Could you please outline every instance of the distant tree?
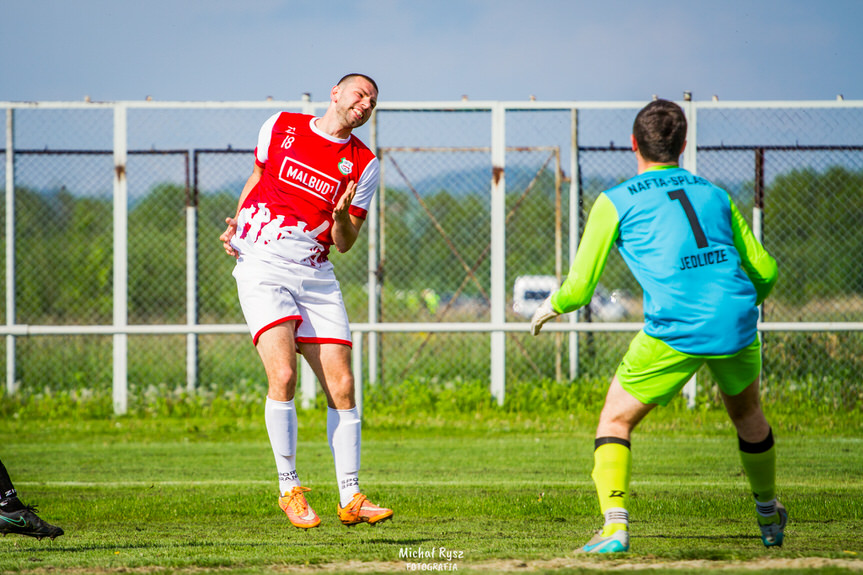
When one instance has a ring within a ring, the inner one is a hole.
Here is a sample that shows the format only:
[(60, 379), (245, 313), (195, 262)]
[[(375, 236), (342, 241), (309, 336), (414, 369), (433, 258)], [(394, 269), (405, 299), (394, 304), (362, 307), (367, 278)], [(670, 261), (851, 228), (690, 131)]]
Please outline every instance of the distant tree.
[[(111, 199), (84, 197), (64, 189), (50, 194), (19, 187), (16, 191), (16, 319), (23, 323), (110, 323), (113, 307), (113, 207)], [(792, 304), (863, 293), (863, 266), (859, 265), (863, 247), (863, 172), (834, 166), (822, 172), (810, 169), (790, 171), (777, 177), (765, 192), (764, 243), (779, 263), (780, 277), (773, 296)], [(385, 194), (383, 274), (384, 289), (414, 293), (429, 287), (444, 298), (458, 288), (467, 276), (464, 265), (473, 268), (480, 285), (467, 280), (461, 293), (472, 298), (490, 290), (490, 200), (486, 191), (454, 193), (444, 189), (422, 196), (423, 205), (408, 191), (387, 188)], [(184, 322), (186, 307), (186, 237), (185, 188), (174, 184), (160, 184), (132, 208), (129, 215), (129, 310), (131, 322)], [(236, 262), (225, 254), (218, 239), (225, 227), (224, 218), (236, 210), (237, 194), (232, 190), (201, 196), (197, 214), (197, 268), (199, 316), (203, 322), (243, 322), (231, 273)], [(523, 199), (520, 190), (508, 190), (506, 212), (516, 211), (507, 225), (506, 265), (508, 287), (518, 275), (554, 273), (554, 191), (552, 173), (542, 173)], [(348, 254), (331, 254), (355, 317), (366, 302), (368, 228)], [(636, 297), (641, 291), (614, 249), (601, 282), (609, 289), (626, 289)], [(584, 182), (584, 216), (608, 182)], [(568, 272), (568, 198), (563, 195), (564, 275)], [(739, 205), (748, 220), (749, 209)]]
[(236, 284), (232, 276), (235, 260), (226, 254), (218, 238), (226, 228), (225, 218), (236, 213), (239, 191), (225, 191), (204, 195), (199, 198), (197, 217), (198, 226), (197, 235), (197, 266), (199, 313), (200, 321), (208, 323), (241, 323), (243, 319), (237, 296)]
[(820, 173), (813, 169), (793, 170), (777, 177), (765, 192), (764, 243), (777, 260), (779, 267), (779, 280), (775, 289), (775, 296), (793, 303), (801, 303), (816, 298), (833, 297), (854, 293), (863, 293), (863, 266), (859, 257), (863, 250), (863, 173), (836, 166)]
[(181, 323), (185, 320), (186, 298), (186, 247), (185, 188), (175, 184), (161, 184), (154, 187), (146, 197), (136, 204), (130, 212), (128, 220), (129, 234), (128, 257), (129, 279), (129, 313), (131, 323)]
[(31, 323), (98, 323), (111, 317), (112, 210), (109, 202), (92, 198), (79, 198), (64, 189), (47, 195), (25, 188), (17, 188), (16, 193), (15, 219), (16, 247), (15, 253), (16, 321)]

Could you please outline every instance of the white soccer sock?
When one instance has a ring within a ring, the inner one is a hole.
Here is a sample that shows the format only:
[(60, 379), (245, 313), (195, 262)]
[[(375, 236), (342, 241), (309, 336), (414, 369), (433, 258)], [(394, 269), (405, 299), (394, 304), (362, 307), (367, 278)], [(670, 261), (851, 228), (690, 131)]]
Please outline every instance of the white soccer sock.
[(361, 437), (361, 421), (356, 407), (349, 410), (339, 410), (328, 408), (327, 425), (328, 439), (333, 455), (340, 497), (340, 505), (345, 508), (352, 499), (354, 494), (359, 493), (359, 484), (358, 475), (360, 467)]
[(614, 524), (622, 524), (628, 526), (628, 511), (623, 508), (617, 507), (615, 508), (609, 508), (605, 513), (605, 525)]
[(759, 516), (765, 517), (769, 517), (777, 513), (777, 501), (775, 497), (774, 499), (768, 502), (763, 503), (756, 501), (756, 509)]
[(280, 494), (284, 494), (301, 485), (296, 471), (295, 460), (297, 441), (297, 416), (293, 401), (281, 402), (273, 400), (267, 397), (265, 408), (265, 420), (268, 434), (275, 458), (279, 479)]

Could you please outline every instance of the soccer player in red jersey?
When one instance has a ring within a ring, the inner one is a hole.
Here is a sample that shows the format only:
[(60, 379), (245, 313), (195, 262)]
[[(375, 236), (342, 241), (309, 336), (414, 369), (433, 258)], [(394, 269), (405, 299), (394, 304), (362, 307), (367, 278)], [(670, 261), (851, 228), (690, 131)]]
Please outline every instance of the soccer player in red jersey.
[(279, 475), (280, 506), (297, 528), (314, 528), (321, 522), (306, 500), (307, 487), (302, 486), (296, 470), (297, 418), (294, 402), (297, 379), (297, 351), (303, 354), (320, 382), (328, 402), (328, 438), (334, 460), (340, 498), (338, 515), (343, 524), (377, 523), (391, 518), (394, 511), (374, 505), (359, 490), (361, 421), (357, 410), (351, 362), (351, 332), (341, 292), (328, 257), (330, 245), (345, 253), (354, 245), (379, 181), (378, 158), (351, 132), (368, 121), (377, 103), (378, 89), (373, 79), (363, 74), (347, 74), (330, 91), (330, 105), (322, 117), (280, 111), (268, 119), (259, 131), (254, 168), (241, 193), (235, 217), (226, 218), (227, 228), (220, 238), (227, 253), (238, 259), (234, 272), (242, 309), (267, 375), (268, 389), (265, 411), (266, 424)]

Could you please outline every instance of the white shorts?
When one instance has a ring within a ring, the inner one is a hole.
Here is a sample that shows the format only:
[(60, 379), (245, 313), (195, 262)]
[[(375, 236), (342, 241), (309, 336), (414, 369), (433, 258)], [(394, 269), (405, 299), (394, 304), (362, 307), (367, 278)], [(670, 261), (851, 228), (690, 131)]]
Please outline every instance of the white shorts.
[(347, 315), (339, 285), (332, 268), (321, 270), (295, 264), (276, 264), (240, 257), (233, 272), (237, 282), (239, 299), (247, 323), (256, 346), (261, 334), (268, 329), (291, 320), (297, 320), (295, 335), (298, 343), (333, 343), (351, 346), (351, 334)]

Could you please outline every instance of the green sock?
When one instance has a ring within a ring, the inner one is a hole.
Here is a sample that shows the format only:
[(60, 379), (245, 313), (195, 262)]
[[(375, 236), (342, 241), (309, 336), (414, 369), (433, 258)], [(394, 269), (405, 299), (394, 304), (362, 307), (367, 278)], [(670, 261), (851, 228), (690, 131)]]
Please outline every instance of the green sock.
[(594, 455), (595, 463), (592, 476), (595, 483), (601, 510), (606, 522), (601, 535), (608, 536), (620, 529), (628, 529), (628, 512), (626, 511), (628, 503), (631, 466), (631, 455), (630, 442), (619, 438), (610, 437), (596, 438)]
[(739, 444), (741, 461), (749, 481), (754, 498), (759, 503), (769, 503), (776, 498), (775, 478), (776, 474), (776, 456), (772, 431), (770, 430), (766, 439), (758, 443), (749, 443), (739, 438)]

